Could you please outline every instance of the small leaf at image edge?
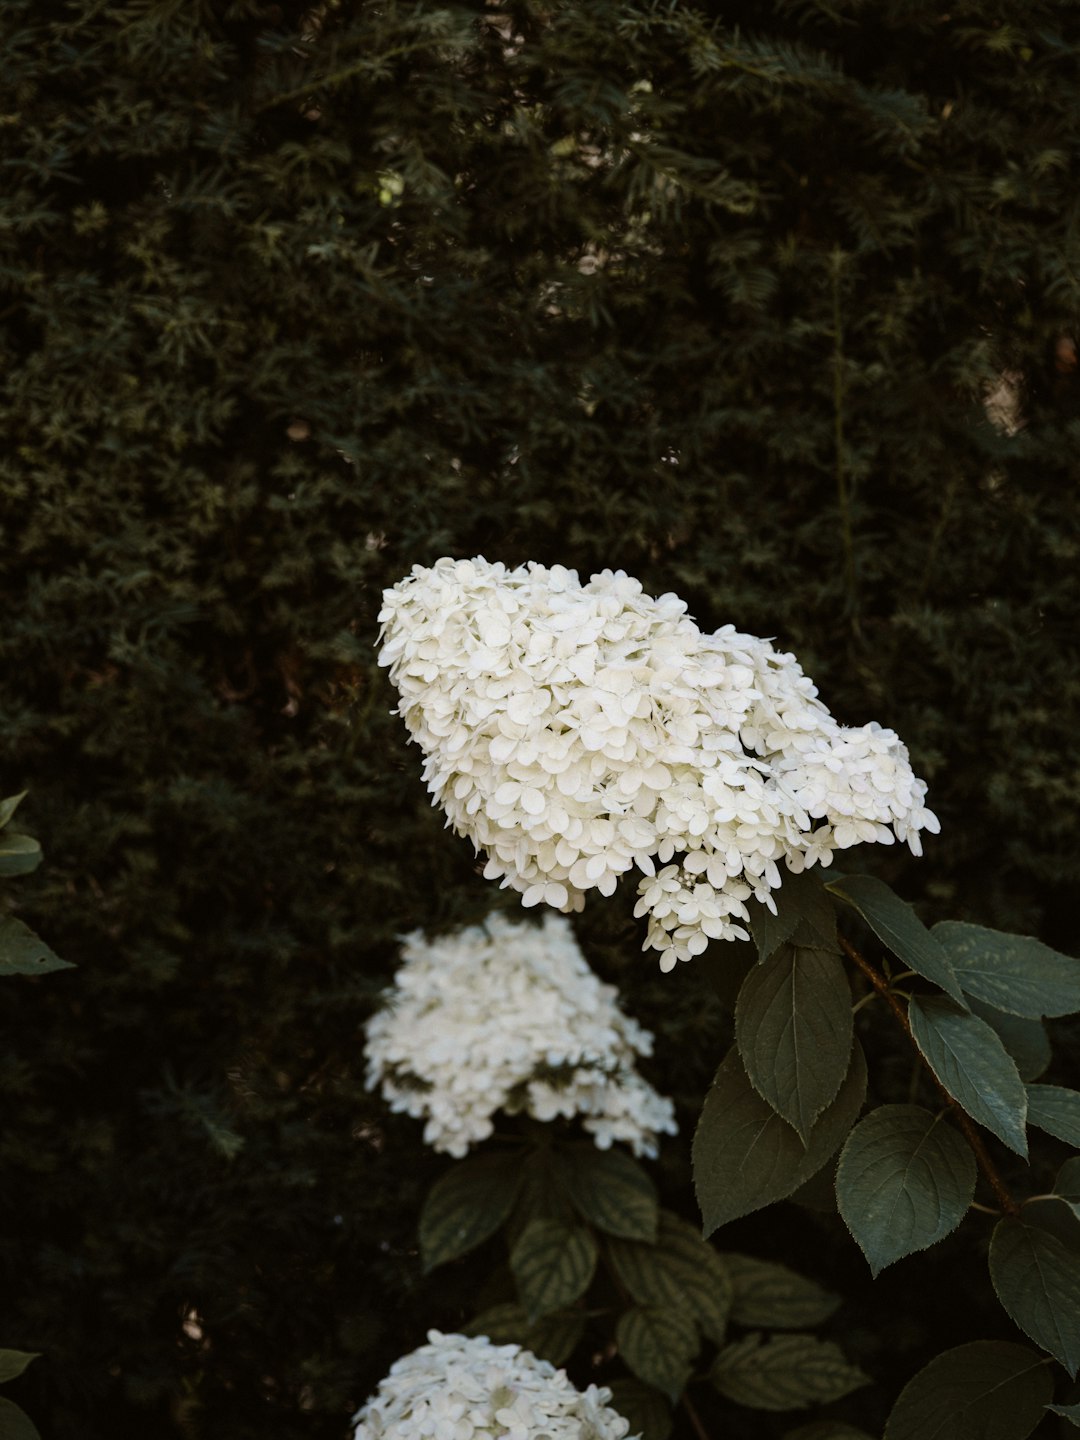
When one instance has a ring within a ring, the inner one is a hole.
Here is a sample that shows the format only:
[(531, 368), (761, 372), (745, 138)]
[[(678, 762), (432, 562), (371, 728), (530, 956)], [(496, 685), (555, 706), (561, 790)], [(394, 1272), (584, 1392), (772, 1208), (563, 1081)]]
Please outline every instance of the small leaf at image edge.
[(884, 1440), (993, 1440), (1025, 1440), (1039, 1422), (1054, 1386), (1043, 1359), (1025, 1346), (1009, 1342), (975, 1341), (949, 1350), (935, 1357), (906, 1384), (896, 1401), (886, 1423)]

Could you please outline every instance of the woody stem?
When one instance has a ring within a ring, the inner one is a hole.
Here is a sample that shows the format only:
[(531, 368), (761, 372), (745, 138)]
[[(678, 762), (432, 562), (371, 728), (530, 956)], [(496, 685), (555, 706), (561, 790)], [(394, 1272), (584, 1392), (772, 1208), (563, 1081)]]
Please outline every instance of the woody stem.
[(987, 1150), (984, 1140), (971, 1119), (951, 1095), (926, 1063), (914, 1037), (906, 1010), (884, 976), (841, 935), (840, 944), (844, 952), (886, 1002), (903, 1031), (930, 1075), (974, 1153), (979, 1166), (993, 1191), (1003, 1213), (1015, 1217), (1020, 1214), (1020, 1207), (1002, 1180)]

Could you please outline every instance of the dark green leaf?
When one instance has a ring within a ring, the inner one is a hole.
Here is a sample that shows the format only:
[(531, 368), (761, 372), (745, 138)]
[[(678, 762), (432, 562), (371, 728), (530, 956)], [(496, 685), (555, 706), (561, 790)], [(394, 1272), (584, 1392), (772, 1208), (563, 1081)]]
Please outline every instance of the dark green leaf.
[(733, 1287), (731, 1321), (747, 1328), (794, 1329), (817, 1325), (832, 1315), (840, 1303), (839, 1298), (815, 1282), (778, 1263), (736, 1253), (723, 1253), (722, 1257), (731, 1276)]
[(422, 1262), (425, 1271), (468, 1253), (499, 1229), (509, 1219), (521, 1181), (519, 1157), (510, 1155), (479, 1155), (458, 1162), (435, 1182), (425, 1199), (420, 1218), (419, 1233)]
[(836, 1344), (805, 1335), (782, 1335), (774, 1337), (764, 1343), (755, 1335), (725, 1347), (716, 1358), (709, 1372), (709, 1378), (721, 1394), (738, 1403), (762, 1410), (781, 1411), (834, 1401), (869, 1382), (869, 1377), (848, 1362)]
[(624, 1362), (638, 1378), (663, 1392), (674, 1403), (681, 1393), (691, 1372), (691, 1363), (699, 1348), (695, 1327), (687, 1314), (677, 1307), (637, 1306), (621, 1314), (616, 1327), (616, 1341)]
[(635, 1301), (644, 1305), (667, 1305), (678, 1307), (687, 1305), (681, 1274), (675, 1267), (667, 1265), (664, 1251), (659, 1245), (612, 1239), (606, 1247), (612, 1269), (620, 1284)]
[(836, 1179), (840, 1213), (869, 1262), (873, 1275), (908, 1254), (934, 1245), (958, 1225), (973, 1199), (977, 1173), (975, 1157), (966, 1141), (941, 1117), (914, 1105), (885, 1105), (873, 1111), (854, 1128), (841, 1152)]
[(902, 1390), (886, 1423), (885, 1440), (1025, 1440), (1040, 1420), (1053, 1385), (1042, 1358), (1023, 1345), (994, 1341), (977, 1341), (954, 1348), (939, 1355), (915, 1375)]
[(796, 937), (808, 945), (836, 949), (836, 923), (834, 906), (823, 885), (811, 871), (793, 873), (784, 871), (782, 885), (771, 893), (777, 912), (775, 916), (766, 905), (756, 902), (750, 906), (751, 930), (760, 960), (765, 961), (783, 944)]
[(42, 854), (39, 842), (30, 836), (10, 831), (4, 831), (0, 836), (0, 877), (7, 878), (30, 873), (38, 867), (42, 859)]
[(689, 1302), (693, 1316), (704, 1336), (717, 1344), (724, 1343), (733, 1297), (733, 1283), (725, 1260), (700, 1233), (697, 1228), (670, 1211), (662, 1210), (660, 1218), (658, 1245), (664, 1249), (671, 1265), (682, 1277), (683, 1288)]
[(1006, 1312), (1022, 1331), (1056, 1358), (1074, 1379), (1080, 1363), (1080, 1246), (1068, 1245), (1044, 1228), (1007, 1217), (997, 1223), (990, 1245), (989, 1266), (994, 1288)]
[(514, 1301), (491, 1306), (460, 1327), (462, 1333), (470, 1336), (485, 1335), (495, 1344), (517, 1343), (524, 1344), (524, 1338), (531, 1325), (523, 1307)]
[(9, 823), (18, 807), (28, 792), (24, 791), (16, 795), (0, 800), (0, 829), (4, 828)]
[(1080, 1427), (1080, 1403), (1063, 1405), (1052, 1404), (1045, 1407), (1050, 1411), (1067, 1419), (1075, 1426)]
[(615, 1147), (602, 1151), (589, 1141), (564, 1147), (557, 1152), (563, 1182), (575, 1207), (585, 1219), (607, 1234), (634, 1240), (655, 1242), (657, 1232), (658, 1202), (655, 1186), (642, 1166), (622, 1150)]
[(970, 1010), (995, 1030), (1007, 1051), (1013, 1059), (1022, 1080), (1035, 1081), (1049, 1066), (1052, 1056), (1051, 1042), (1045, 1024), (1040, 1020), (1015, 1016), (996, 1009), (969, 995)]
[(1055, 1181), (1053, 1193), (1074, 1208), (1076, 1214), (1080, 1219), (1080, 1157), (1075, 1157), (1062, 1164)]
[(41, 1352), (25, 1352), (13, 1349), (0, 1349), (0, 1383), (4, 1383), (16, 1378), (21, 1375), (34, 1358), (38, 1358)]
[(670, 1403), (655, 1388), (639, 1380), (630, 1378), (619, 1378), (607, 1383), (612, 1392), (611, 1408), (629, 1421), (631, 1436), (640, 1436), (644, 1440), (668, 1440), (673, 1424)]
[(1021, 1208), (1022, 1218), (1026, 1223), (1040, 1228), (1056, 1236), (1069, 1248), (1080, 1250), (1080, 1218), (1077, 1206), (1064, 1197), (1044, 1194), (1032, 1197), (1024, 1201)]
[(915, 997), (909, 1004), (909, 1020), (915, 1041), (937, 1079), (969, 1115), (1023, 1157), (1027, 1156), (1027, 1141), (1024, 1127), (1027, 1115), (1027, 1095), (1015, 1065), (992, 1028), (977, 1017), (941, 997)]
[(733, 1048), (722, 1063), (708, 1093), (693, 1141), (694, 1184), (707, 1236), (719, 1226), (791, 1194), (822, 1167), (840, 1146), (858, 1115), (866, 1090), (866, 1066), (860, 1045), (854, 1044), (849, 1072), (837, 1096), (813, 1127), (806, 1148), (786, 1122), (758, 1095), (747, 1078), (737, 1051)]
[(884, 944), (910, 969), (942, 989), (961, 1005), (966, 1004), (959, 983), (944, 949), (918, 918), (913, 908), (901, 899), (881, 879), (868, 875), (854, 875), (833, 882), (826, 887), (852, 905)]
[(634, 1300), (645, 1306), (669, 1306), (690, 1310), (705, 1336), (720, 1344), (724, 1340), (732, 1293), (731, 1280), (723, 1260), (691, 1225), (665, 1210), (661, 1215), (658, 1241), (654, 1245), (613, 1239), (608, 1246), (608, 1255), (618, 1280)]
[(43, 940), (19, 920), (9, 916), (0, 916), (0, 975), (20, 974), (29, 975), (39, 975), (73, 967), (71, 963), (60, 959)]
[(512, 1246), (529, 1223), (536, 1219), (558, 1220), (567, 1225), (574, 1225), (576, 1212), (562, 1179), (561, 1167), (556, 1163), (551, 1149), (543, 1145), (527, 1155), (521, 1167), (521, 1187), (517, 1202), (508, 1227), (508, 1242)]
[(1028, 1123), (1075, 1147), (1080, 1149), (1080, 1092), (1056, 1085), (1031, 1084), (1026, 1087), (1028, 1103)]
[(1080, 1011), (1080, 960), (1054, 951), (1033, 937), (1009, 934), (966, 923), (947, 921), (934, 925), (932, 933), (945, 951), (964, 991), (999, 1010), (1023, 1017), (1060, 1016)]
[(529, 1326), (524, 1343), (525, 1347), (541, 1358), (557, 1366), (563, 1365), (581, 1341), (586, 1325), (586, 1317), (581, 1310), (559, 1310), (540, 1316)]
[(839, 953), (798, 948), (784, 944), (749, 973), (740, 991), (735, 1013), (737, 1043), (747, 1076), (757, 1091), (777, 1113), (797, 1130), (804, 1143), (816, 1119), (835, 1097), (849, 1068), (853, 1033), (851, 991)]
[(25, 1412), (18, 1406), (6, 1399), (0, 1397), (0, 1440), (41, 1440), (40, 1433)]
[(587, 1289), (594, 1273), (597, 1257), (597, 1246), (591, 1232), (583, 1227), (565, 1225), (558, 1221), (540, 1219), (530, 1222), (510, 1252), (510, 1264), (517, 1283), (519, 1295), (531, 1320), (572, 1303)]
[(492, 1306), (462, 1327), (462, 1333), (469, 1335), (485, 1335), (495, 1344), (516, 1343), (556, 1365), (562, 1365), (579, 1342), (584, 1332), (586, 1321), (584, 1313), (578, 1310), (560, 1310), (530, 1321), (523, 1306), (515, 1303)]

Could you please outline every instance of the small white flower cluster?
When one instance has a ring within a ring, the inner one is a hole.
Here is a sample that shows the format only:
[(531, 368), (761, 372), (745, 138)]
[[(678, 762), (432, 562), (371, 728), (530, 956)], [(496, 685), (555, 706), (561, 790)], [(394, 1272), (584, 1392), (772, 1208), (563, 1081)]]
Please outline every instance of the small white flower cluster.
[(427, 942), (418, 931), (405, 939), (402, 961), (386, 1003), (366, 1025), (367, 1085), (379, 1086), (391, 1109), (425, 1120), (424, 1141), (458, 1158), (492, 1133), (495, 1112), (524, 1113), (542, 1122), (578, 1115), (600, 1149), (617, 1141), (628, 1143), (637, 1155), (655, 1156), (658, 1133), (676, 1133), (673, 1102), (657, 1093), (635, 1069), (635, 1056), (651, 1054), (652, 1036), (618, 1008), (616, 987), (602, 983), (586, 964), (566, 919), (547, 914), (541, 927), (493, 914), (484, 924)]
[(793, 657), (729, 626), (703, 634), (673, 593), (652, 598), (626, 573), (604, 571), (582, 586), (575, 571), (531, 563), (513, 570), (478, 558), (419, 567), (383, 596), (381, 657), (401, 695), (400, 714), (425, 755), (424, 780), (456, 830), (488, 853), (485, 875), (522, 891), (525, 903), (578, 911), (588, 889), (613, 894), (619, 876), (636, 866), (644, 872), (636, 914), (651, 916), (646, 946), (660, 950), (662, 970), (705, 950), (709, 938), (745, 938), (751, 896), (774, 908), (770, 892), (781, 884), (780, 861), (796, 872), (861, 841), (892, 843), (894, 836), (921, 854), (919, 831), (939, 829), (898, 735), (873, 723), (853, 729), (838, 725)]
[(513, 1440), (624, 1440), (630, 1423), (608, 1406), (611, 1391), (591, 1384), (583, 1393), (575, 1388), (564, 1372), (515, 1344), (495, 1345), (485, 1336), (473, 1337), (429, 1331), (427, 1343), (395, 1362), (375, 1393), (355, 1416), (354, 1440), (484, 1440), (488, 1437)]

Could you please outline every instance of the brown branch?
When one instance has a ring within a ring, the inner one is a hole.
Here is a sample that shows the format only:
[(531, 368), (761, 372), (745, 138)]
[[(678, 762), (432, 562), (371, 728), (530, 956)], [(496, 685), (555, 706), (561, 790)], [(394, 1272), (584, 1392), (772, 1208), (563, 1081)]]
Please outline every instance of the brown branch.
[(840, 943), (844, 952), (868, 980), (876, 992), (883, 997), (940, 1092), (973, 1151), (979, 1166), (991, 1187), (1004, 1214), (1016, 1217), (1020, 1215), (1020, 1208), (1001, 1178), (991, 1158), (981, 1135), (970, 1118), (930, 1068), (913, 1035), (906, 1010), (886, 979), (855, 948), (845, 937), (841, 936)]
[(690, 1399), (688, 1392), (684, 1389), (681, 1399), (683, 1405), (699, 1440), (711, 1440), (695, 1407)]

